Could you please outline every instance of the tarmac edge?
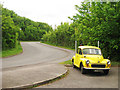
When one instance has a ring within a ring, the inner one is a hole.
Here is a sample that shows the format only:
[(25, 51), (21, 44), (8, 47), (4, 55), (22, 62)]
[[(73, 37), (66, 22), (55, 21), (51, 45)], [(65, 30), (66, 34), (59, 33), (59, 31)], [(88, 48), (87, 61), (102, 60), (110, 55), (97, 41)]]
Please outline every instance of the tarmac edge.
[(69, 74), (69, 69), (67, 68), (64, 73), (61, 74), (53, 78), (49, 78), (51, 79), (40, 81), (32, 83), (34, 84), (29, 84), (18, 86), (6, 88), (2, 88), (1, 90), (10, 90), (17, 89), (21, 90), (26, 89), (30, 89), (43, 85), (51, 83), (55, 81), (63, 78), (67, 75)]

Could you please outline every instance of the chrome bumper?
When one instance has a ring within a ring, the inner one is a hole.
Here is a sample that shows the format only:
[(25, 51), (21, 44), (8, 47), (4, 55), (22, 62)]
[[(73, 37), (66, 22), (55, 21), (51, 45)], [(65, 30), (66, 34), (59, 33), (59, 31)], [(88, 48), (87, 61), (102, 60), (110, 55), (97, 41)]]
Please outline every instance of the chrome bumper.
[(110, 70), (110, 68), (88, 68), (84, 67), (84, 69), (93, 70)]

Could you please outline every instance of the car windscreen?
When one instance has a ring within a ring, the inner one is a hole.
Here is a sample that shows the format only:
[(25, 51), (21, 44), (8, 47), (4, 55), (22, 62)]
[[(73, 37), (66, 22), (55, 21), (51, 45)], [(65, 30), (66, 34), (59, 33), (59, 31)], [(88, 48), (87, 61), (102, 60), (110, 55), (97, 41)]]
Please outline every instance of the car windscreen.
[(101, 55), (101, 50), (99, 49), (89, 48), (85, 48), (87, 49), (83, 49), (83, 54), (92, 54)]

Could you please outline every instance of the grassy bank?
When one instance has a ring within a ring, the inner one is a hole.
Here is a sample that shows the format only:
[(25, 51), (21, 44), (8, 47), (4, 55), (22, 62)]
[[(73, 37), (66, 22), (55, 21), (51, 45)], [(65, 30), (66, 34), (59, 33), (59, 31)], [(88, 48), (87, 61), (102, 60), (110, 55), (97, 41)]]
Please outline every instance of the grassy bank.
[(19, 54), (22, 52), (23, 52), (22, 46), (20, 45), (19, 45), (15, 48), (3, 51), (2, 52), (2, 57), (7, 57)]
[(67, 61), (62, 62), (59, 64), (68, 64), (72, 65), (72, 64), (71, 60), (69, 60)]
[(53, 44), (51, 44), (46, 42), (42, 42), (40, 43), (48, 44), (49, 45), (58, 47), (67, 49), (71, 50), (75, 50), (76, 49), (72, 49), (69, 47), (61, 46)]
[[(112, 61), (111, 60), (111, 65), (114, 66), (120, 66), (120, 62)], [(72, 64), (71, 60), (69, 60), (67, 61), (62, 62), (59, 64), (65, 64), (63, 65), (67, 64), (72, 65)]]

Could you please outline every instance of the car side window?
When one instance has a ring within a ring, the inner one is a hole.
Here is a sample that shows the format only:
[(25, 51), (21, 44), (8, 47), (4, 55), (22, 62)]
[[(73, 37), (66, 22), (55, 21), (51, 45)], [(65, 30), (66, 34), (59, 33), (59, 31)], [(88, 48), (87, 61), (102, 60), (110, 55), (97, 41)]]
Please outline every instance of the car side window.
[(78, 50), (77, 48), (77, 52), (78, 54)]
[(82, 55), (82, 52), (80, 48), (79, 50), (79, 54)]

